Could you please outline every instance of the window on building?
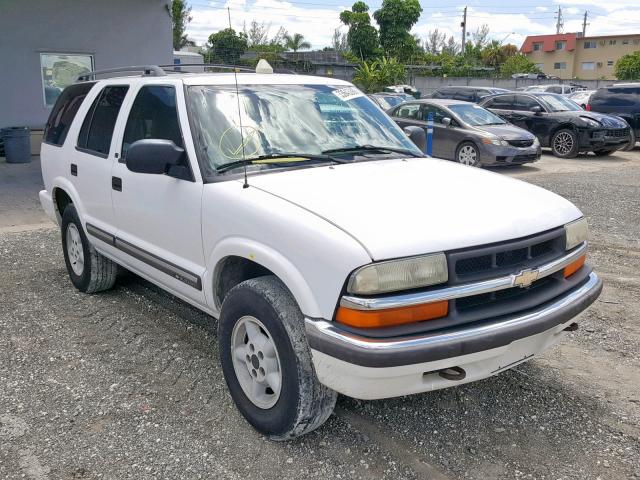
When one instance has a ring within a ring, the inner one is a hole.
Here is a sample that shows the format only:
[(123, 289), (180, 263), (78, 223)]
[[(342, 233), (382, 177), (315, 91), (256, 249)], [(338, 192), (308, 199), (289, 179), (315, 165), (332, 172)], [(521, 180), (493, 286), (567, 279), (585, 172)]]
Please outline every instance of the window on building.
[(46, 143), (58, 146), (63, 145), (70, 127), (82, 102), (95, 83), (94, 82), (78, 83), (66, 88), (63, 93), (59, 96), (51, 112), (45, 128), (44, 139)]
[(554, 69), (557, 70), (562, 70), (566, 69), (566, 62), (557, 62), (555, 63), (554, 64)]
[(618, 40), (613, 39), (611, 40), (609, 40), (609, 45), (616, 45), (617, 41)]
[(597, 42), (593, 40), (589, 40), (591, 41), (585, 41), (584, 44), (584, 48), (587, 49), (593, 49), (597, 48)]
[(144, 86), (138, 93), (132, 106), (125, 128), (122, 150), (123, 159), (130, 145), (139, 139), (163, 139), (172, 141), (181, 148), (183, 144), (176, 104), (176, 92), (173, 86)]
[(614, 66), (614, 61), (612, 60), (608, 60), (607, 62), (607, 66), (610, 67)]
[(542, 43), (533, 43), (533, 51), (541, 51), (542, 49)]
[(49, 53), (42, 53), (40, 56), (41, 74), (43, 87), (43, 94), (45, 106), (49, 107), (53, 106), (64, 88), (74, 83), (79, 75), (93, 70), (93, 55)]
[(555, 44), (555, 49), (558, 50), (564, 50), (566, 45), (566, 42), (564, 41), (556, 41)]
[(622, 42), (623, 45), (628, 45), (630, 43), (629, 39), (623, 39)]
[(639, 45), (640, 43), (640, 39), (634, 39), (633, 42), (634, 45)]
[(584, 70), (595, 70), (595, 62), (582, 62), (581, 65), (581, 69)]
[(84, 150), (99, 154), (101, 156), (107, 156), (109, 152), (115, 124), (122, 104), (128, 90), (128, 86), (107, 86), (100, 93), (93, 103), (83, 122), (78, 139), (78, 147)]

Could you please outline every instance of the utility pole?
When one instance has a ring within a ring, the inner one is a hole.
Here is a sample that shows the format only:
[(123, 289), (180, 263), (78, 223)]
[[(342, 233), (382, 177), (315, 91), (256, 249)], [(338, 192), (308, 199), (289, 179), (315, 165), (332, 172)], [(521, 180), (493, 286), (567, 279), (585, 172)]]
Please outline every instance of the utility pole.
[(460, 25), (462, 28), (462, 36), (461, 49), (461, 53), (463, 56), (465, 52), (466, 38), (466, 32), (467, 10), (467, 6), (465, 6), (464, 9), (463, 16), (463, 20)]
[(588, 13), (588, 11), (585, 11), (584, 16), (582, 31), (582, 36), (584, 37), (586, 34), (586, 28), (589, 23), (587, 23)]
[(563, 28), (564, 24), (563, 19), (561, 6), (558, 6), (558, 11), (556, 16), (557, 20), (556, 27), (556, 34), (560, 34)]

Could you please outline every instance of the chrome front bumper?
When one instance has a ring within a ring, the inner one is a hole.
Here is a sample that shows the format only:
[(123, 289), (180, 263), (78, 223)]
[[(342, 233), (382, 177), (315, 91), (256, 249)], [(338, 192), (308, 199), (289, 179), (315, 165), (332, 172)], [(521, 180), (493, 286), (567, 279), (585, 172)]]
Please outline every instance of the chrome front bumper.
[[(367, 367), (382, 368), (430, 362), (475, 353), (507, 345), (512, 342), (540, 333), (567, 322), (583, 311), (597, 299), (602, 289), (602, 282), (596, 274), (591, 272), (584, 284), (560, 298), (547, 303), (531, 311), (485, 321), (475, 325), (467, 325), (415, 335), (382, 339), (365, 337), (342, 329), (338, 323), (324, 320), (306, 319), (306, 330), (309, 343), (311, 349), (351, 364)], [(426, 302), (424, 298), (419, 301), (415, 299), (416, 304)], [(464, 295), (478, 293), (466, 291)], [(503, 288), (510, 288), (511, 284)]]

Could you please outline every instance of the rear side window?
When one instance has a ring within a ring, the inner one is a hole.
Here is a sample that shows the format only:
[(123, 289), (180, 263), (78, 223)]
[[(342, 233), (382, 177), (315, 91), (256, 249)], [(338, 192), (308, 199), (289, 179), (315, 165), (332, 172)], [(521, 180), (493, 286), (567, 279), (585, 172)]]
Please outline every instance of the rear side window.
[(562, 94), (563, 93), (563, 89), (562, 86), (549, 86), (551, 87), (547, 87), (546, 91), (550, 93)]
[(115, 125), (121, 106), (128, 90), (128, 86), (107, 86), (101, 92), (95, 100), (85, 119), (81, 128), (78, 140), (78, 147), (93, 154), (97, 154), (104, 157), (108, 156)]
[(511, 110), (514, 106), (514, 95), (502, 95), (492, 98), (494, 99), (489, 100), (485, 107), (489, 108)]
[(451, 99), (455, 93), (455, 89), (447, 88), (444, 88), (436, 90), (432, 96), (432, 98)]
[(164, 139), (173, 141), (178, 147), (183, 147), (183, 142), (179, 122), (176, 103), (176, 93), (173, 86), (144, 86), (138, 93), (133, 104), (126, 124), (122, 148), (122, 157), (124, 157), (130, 145), (140, 139)]
[(595, 94), (591, 97), (590, 102), (592, 107), (631, 107), (638, 106), (640, 109), (640, 87), (636, 88), (632, 87), (610, 87), (597, 90)]
[(89, 82), (71, 85), (64, 90), (58, 98), (52, 110), (46, 125), (44, 135), (44, 141), (49, 144), (59, 146), (63, 145), (70, 127), (80, 106), (88, 93), (96, 82)]
[(420, 104), (404, 104), (397, 109), (394, 116), (401, 118), (409, 119), (413, 119), (415, 120), (420, 119)]
[(476, 97), (476, 91), (471, 89), (458, 89), (453, 96), (454, 99), (459, 100), (471, 102), (475, 101)]

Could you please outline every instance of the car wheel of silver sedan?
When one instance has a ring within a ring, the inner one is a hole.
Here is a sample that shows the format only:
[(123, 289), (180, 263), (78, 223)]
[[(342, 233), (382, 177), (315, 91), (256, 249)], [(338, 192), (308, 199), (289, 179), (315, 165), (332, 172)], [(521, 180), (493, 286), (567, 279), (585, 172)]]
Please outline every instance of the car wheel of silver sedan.
[(469, 142), (465, 142), (459, 146), (456, 154), (456, 158), (459, 163), (470, 166), (479, 166), (480, 162), (480, 156), (477, 147), (473, 143)]

